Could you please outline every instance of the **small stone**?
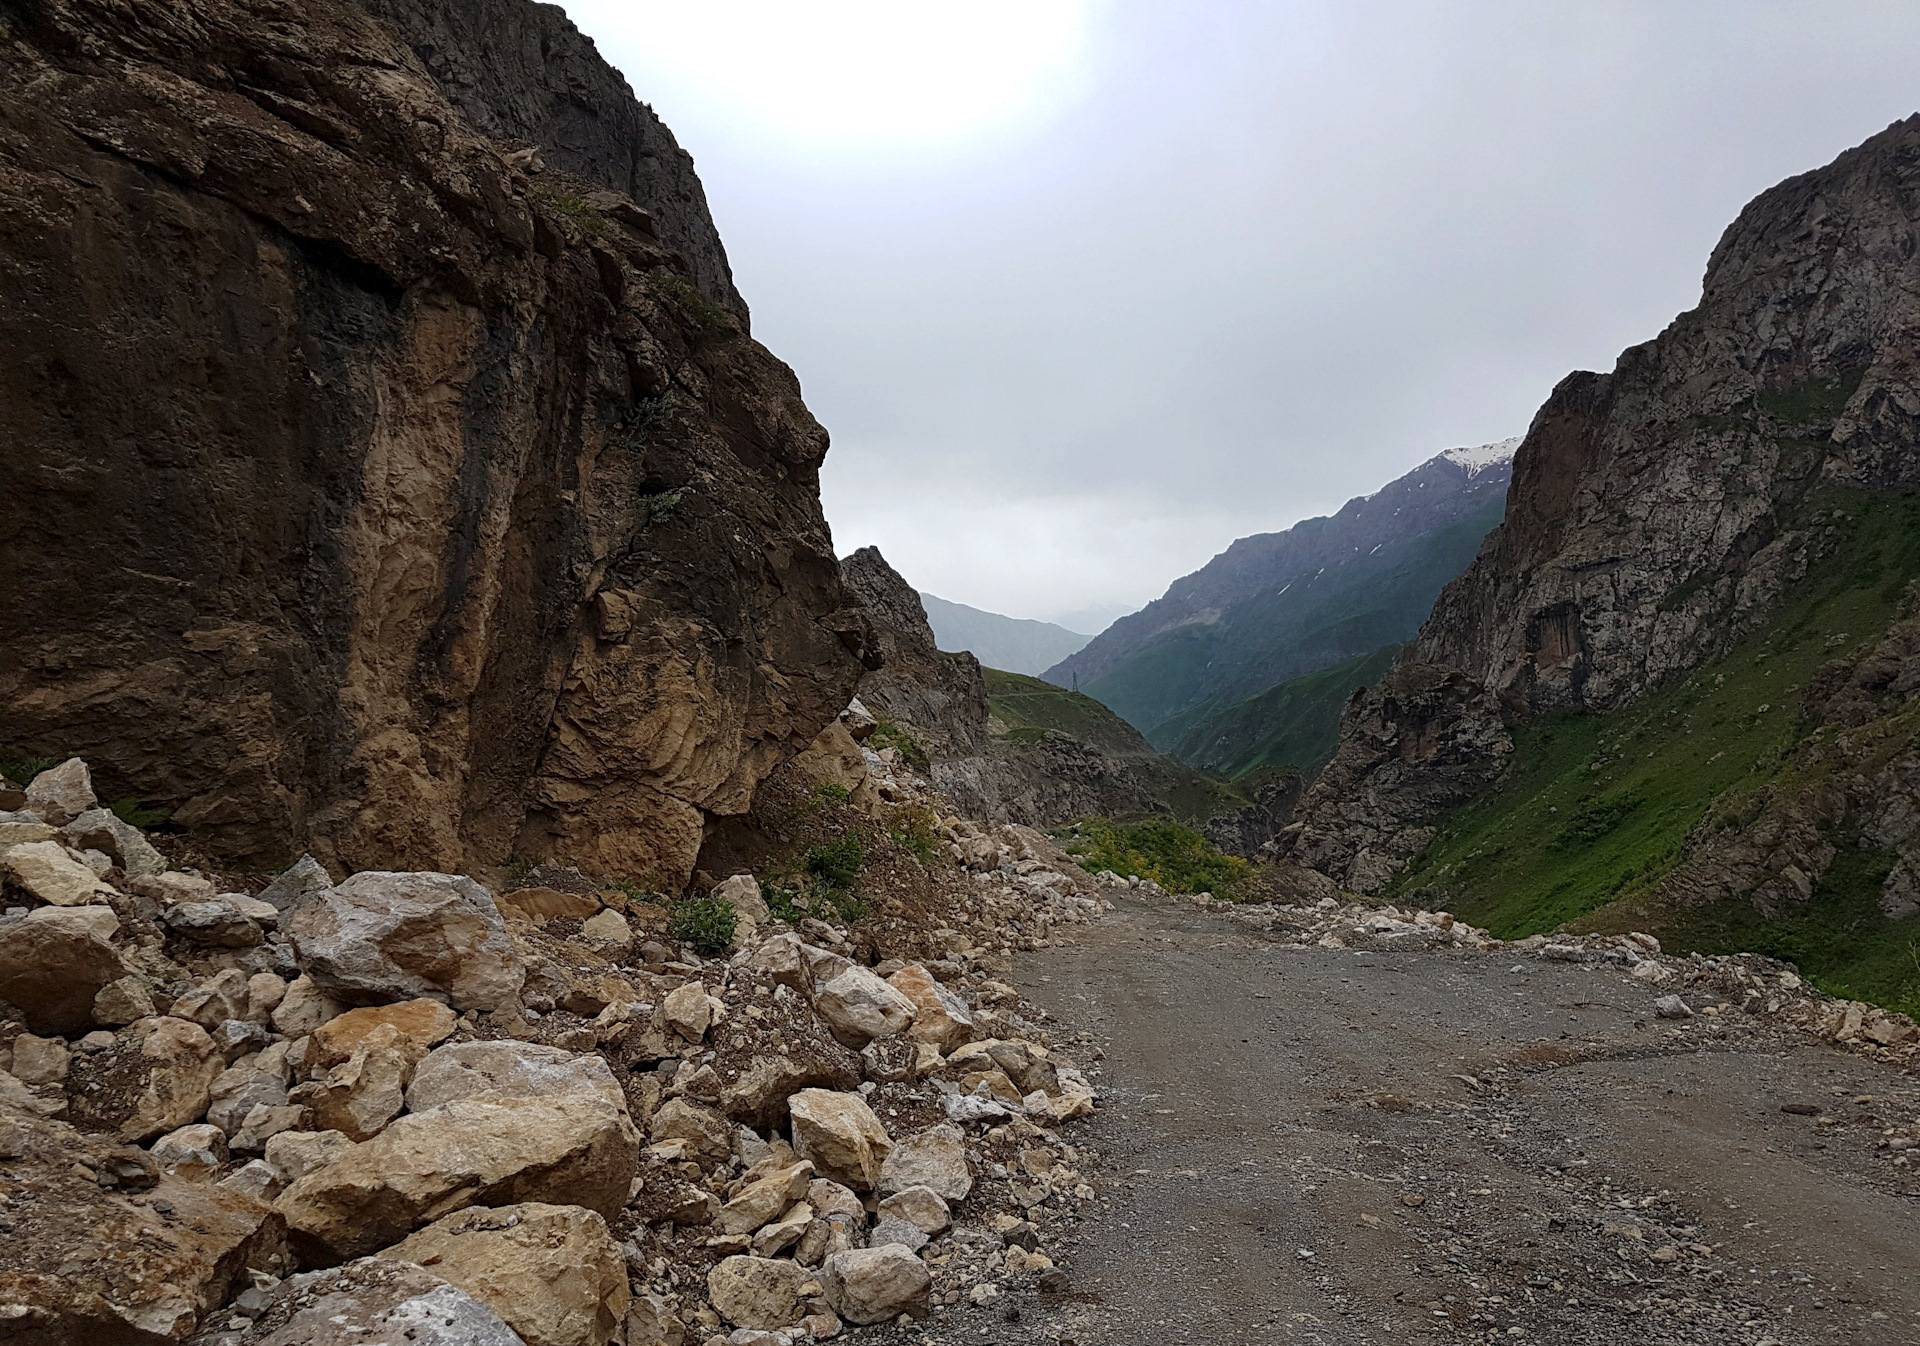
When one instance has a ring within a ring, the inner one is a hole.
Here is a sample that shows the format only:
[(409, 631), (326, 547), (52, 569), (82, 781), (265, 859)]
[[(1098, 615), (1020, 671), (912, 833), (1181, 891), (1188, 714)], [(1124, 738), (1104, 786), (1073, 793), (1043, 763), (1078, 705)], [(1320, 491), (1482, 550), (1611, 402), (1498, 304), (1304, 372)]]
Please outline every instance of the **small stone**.
[(878, 1203), (877, 1213), (883, 1220), (890, 1217), (904, 1220), (928, 1236), (939, 1234), (951, 1225), (951, 1217), (948, 1205), (936, 1192), (926, 1186), (914, 1186), (888, 1196)]
[(1654, 1005), (1656, 1015), (1662, 1019), (1679, 1020), (1693, 1017), (1693, 1013), (1684, 1000), (1677, 993), (1658, 997)]
[(840, 1317), (859, 1326), (889, 1321), (904, 1315), (920, 1319), (930, 1312), (931, 1275), (924, 1262), (898, 1243), (839, 1253), (824, 1261), (821, 1277), (828, 1302)]
[(168, 928), (196, 943), (215, 948), (242, 948), (256, 946), (264, 942), (264, 934), (259, 925), (229, 902), (219, 898), (178, 904), (166, 912), (164, 918)]
[(699, 982), (690, 982), (679, 987), (665, 997), (662, 1008), (666, 1022), (670, 1028), (690, 1043), (698, 1043), (704, 1038), (711, 1021), (711, 1004), (706, 986)]
[(30, 1033), (21, 1033), (14, 1039), (11, 1074), (28, 1085), (51, 1085), (63, 1082), (67, 1077), (71, 1055), (65, 1040), (53, 1037), (43, 1038)]
[(156, 1139), (149, 1149), (153, 1159), (168, 1171), (192, 1179), (208, 1178), (228, 1161), (229, 1153), (224, 1136), (217, 1126), (200, 1123), (181, 1127)]
[(713, 1306), (726, 1321), (740, 1327), (761, 1330), (775, 1330), (796, 1325), (801, 1316), (798, 1300), (799, 1288), (805, 1276), (796, 1262), (737, 1255), (724, 1258), (708, 1275), (708, 1290)]
[(972, 1190), (973, 1181), (969, 1170), (964, 1137), (956, 1126), (941, 1123), (900, 1142), (889, 1151), (881, 1167), (877, 1188), (884, 1198), (917, 1187), (926, 1188), (944, 1202), (952, 1203), (964, 1200)]
[(600, 912), (583, 923), (581, 935), (588, 940), (613, 946), (623, 951), (632, 944), (633, 935), (626, 919), (621, 913), (608, 909)]
[(64, 826), (96, 806), (97, 800), (92, 787), (89, 770), (82, 759), (75, 757), (36, 775), (26, 788), (26, 808), (46, 822), (57, 827)]
[(807, 1088), (789, 1098), (795, 1153), (812, 1162), (818, 1173), (856, 1190), (868, 1190), (881, 1180), (883, 1163), (893, 1149), (891, 1140), (864, 1100), (855, 1094)]

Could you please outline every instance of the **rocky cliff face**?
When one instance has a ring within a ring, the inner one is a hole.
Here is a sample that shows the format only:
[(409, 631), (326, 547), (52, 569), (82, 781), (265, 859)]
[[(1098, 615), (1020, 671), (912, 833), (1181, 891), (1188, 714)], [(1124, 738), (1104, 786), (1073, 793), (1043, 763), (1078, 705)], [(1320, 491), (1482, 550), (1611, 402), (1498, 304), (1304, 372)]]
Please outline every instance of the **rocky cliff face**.
[(1822, 169), (1787, 181), (1754, 200), (1724, 235), (1708, 264), (1701, 302), (1654, 341), (1625, 351), (1611, 374), (1570, 374), (1537, 415), (1517, 455), (1506, 517), (1468, 573), (1447, 588), (1419, 636), (1381, 686), (1350, 707), (1338, 755), (1305, 801), (1294, 854), (1359, 889), (1376, 888), (1425, 841), (1424, 820), (1499, 777), (1509, 724), (1551, 710), (1616, 708), (1728, 649), (1766, 622), (1818, 554), (1816, 511), (1823, 489), (1911, 490), (1920, 483), (1920, 314), (1916, 226), (1920, 221), (1920, 118), (1900, 122)]
[(23, 0), (0, 13), (0, 344), (0, 740), (17, 752), (89, 758), (107, 795), (165, 803), (215, 855), (262, 865), (309, 847), (341, 868), (471, 867), (523, 852), (572, 860), (595, 871), (684, 879), (708, 816), (744, 811), (758, 781), (841, 710), (859, 674), (865, 618), (845, 602), (816, 487), (826, 441), (786, 367), (750, 339), (686, 156), (555, 9), (525, 3), (313, 0)]

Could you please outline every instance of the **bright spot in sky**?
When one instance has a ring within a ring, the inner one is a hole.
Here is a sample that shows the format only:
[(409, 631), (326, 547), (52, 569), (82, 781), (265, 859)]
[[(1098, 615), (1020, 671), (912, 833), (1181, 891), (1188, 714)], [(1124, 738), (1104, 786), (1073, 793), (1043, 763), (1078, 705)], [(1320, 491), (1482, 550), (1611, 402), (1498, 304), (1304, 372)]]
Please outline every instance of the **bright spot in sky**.
[(717, 116), (790, 148), (819, 152), (916, 147), (961, 141), (1026, 122), (1073, 97), (1083, 84), (1093, 7), (1091, 0), (969, 0), (965, 3), (890, 0), (571, 0), (567, 12), (625, 72), (638, 91), (670, 119), (693, 111), (703, 123)]

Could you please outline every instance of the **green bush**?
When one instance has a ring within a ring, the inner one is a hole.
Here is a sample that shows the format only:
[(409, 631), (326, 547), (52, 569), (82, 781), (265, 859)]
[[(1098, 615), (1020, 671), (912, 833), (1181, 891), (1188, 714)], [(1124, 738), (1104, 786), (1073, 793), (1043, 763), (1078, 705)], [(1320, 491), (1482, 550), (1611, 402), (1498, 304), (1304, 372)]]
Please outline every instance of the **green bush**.
[(868, 741), (868, 746), (877, 752), (888, 747), (895, 748), (906, 762), (916, 770), (925, 773), (929, 768), (930, 762), (926, 753), (903, 727), (882, 718)]
[(1169, 820), (1156, 819), (1131, 823), (1092, 820), (1074, 824), (1056, 834), (1070, 854), (1089, 872), (1107, 870), (1124, 876), (1150, 879), (1171, 893), (1191, 894), (1206, 891), (1223, 900), (1232, 900), (1253, 870), (1249, 861), (1220, 852), (1195, 831)]
[(845, 787), (829, 782), (823, 782), (814, 786), (810, 794), (810, 799), (815, 805), (824, 807), (842, 805), (850, 802), (851, 794)]
[(721, 899), (707, 898), (686, 898), (674, 905), (672, 916), (672, 934), (678, 940), (690, 946), (703, 956), (715, 956), (725, 952), (731, 945), (736, 932), (738, 913), (731, 904)]
[(34, 776), (59, 765), (65, 759), (27, 755), (0, 761), (0, 774), (9, 780), (21, 785), (29, 784)]
[(852, 890), (867, 859), (859, 836), (849, 833), (831, 841), (816, 844), (805, 853), (803, 864), (807, 872), (828, 888)]
[(801, 905), (802, 894), (796, 889), (768, 879), (761, 884), (762, 895), (773, 917), (796, 925), (806, 914)]

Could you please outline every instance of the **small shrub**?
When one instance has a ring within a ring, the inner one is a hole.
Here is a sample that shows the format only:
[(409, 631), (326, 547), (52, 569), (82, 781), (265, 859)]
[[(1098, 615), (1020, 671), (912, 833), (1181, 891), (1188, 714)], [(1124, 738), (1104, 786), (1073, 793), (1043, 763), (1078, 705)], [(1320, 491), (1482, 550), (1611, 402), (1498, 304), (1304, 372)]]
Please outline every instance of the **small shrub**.
[(669, 900), (658, 892), (636, 881), (629, 879), (618, 879), (607, 882), (606, 887), (620, 892), (633, 902), (647, 903), (662, 906), (670, 905)]
[(935, 828), (935, 818), (931, 809), (923, 805), (898, 810), (887, 832), (889, 839), (911, 853), (924, 864), (932, 862), (937, 853), (938, 837)]
[(59, 758), (25, 755), (0, 762), (0, 775), (18, 784), (29, 784), (33, 778), (44, 771), (60, 765), (64, 759)]
[(796, 924), (807, 914), (801, 904), (803, 895), (799, 890), (778, 882), (769, 880), (761, 884), (762, 895), (774, 917), (792, 924)]
[(843, 786), (830, 782), (822, 782), (814, 786), (810, 794), (811, 802), (820, 807), (844, 805), (850, 801), (851, 793)]
[(510, 858), (505, 868), (509, 881), (515, 884), (523, 883), (540, 863), (537, 859), (517, 854)]
[(688, 488), (682, 487), (654, 493), (640, 495), (637, 499), (638, 526), (644, 528), (666, 523), (672, 519), (683, 501), (690, 493)]
[(1100, 820), (1082, 822), (1056, 833), (1075, 860), (1092, 873), (1107, 869), (1122, 876), (1148, 878), (1170, 893), (1211, 892), (1215, 897), (1231, 901), (1254, 869), (1249, 861), (1220, 852), (1196, 832), (1172, 821), (1156, 819), (1131, 823), (1116, 823)]
[(119, 820), (133, 827), (143, 830), (151, 830), (167, 824), (172, 818), (171, 810), (151, 807), (137, 800), (120, 800), (110, 803), (108, 807)]
[(857, 880), (866, 858), (859, 836), (849, 833), (832, 841), (816, 844), (806, 852), (803, 862), (805, 870), (826, 887), (850, 890)]
[(729, 949), (736, 933), (738, 913), (730, 903), (716, 898), (685, 898), (673, 906), (671, 931), (674, 937), (704, 956), (715, 956)]
[(735, 331), (737, 324), (733, 313), (707, 300), (688, 277), (669, 271), (655, 271), (650, 280), (657, 293), (696, 327), (708, 335), (721, 335)]

